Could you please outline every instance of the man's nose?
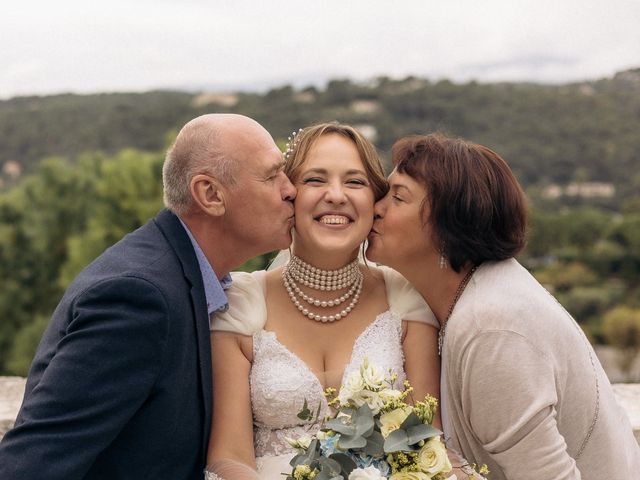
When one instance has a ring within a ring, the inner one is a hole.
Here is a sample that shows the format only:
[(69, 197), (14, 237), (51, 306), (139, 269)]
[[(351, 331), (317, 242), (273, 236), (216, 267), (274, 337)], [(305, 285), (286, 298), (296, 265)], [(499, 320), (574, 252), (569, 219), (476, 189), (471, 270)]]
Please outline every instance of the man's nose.
[(293, 201), (295, 198), (297, 194), (297, 190), (296, 188), (289, 179), (286, 175), (283, 174), (285, 178), (285, 179), (282, 191), (283, 191), (283, 200), (289, 201)]

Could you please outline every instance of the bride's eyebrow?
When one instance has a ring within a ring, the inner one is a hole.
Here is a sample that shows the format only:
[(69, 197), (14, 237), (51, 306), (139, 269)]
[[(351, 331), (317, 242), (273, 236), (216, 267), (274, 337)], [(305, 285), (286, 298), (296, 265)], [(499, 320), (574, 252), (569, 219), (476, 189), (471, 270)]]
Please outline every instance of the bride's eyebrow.
[[(328, 173), (327, 169), (316, 167), (315, 168), (311, 168), (303, 172), (303, 175), (306, 175), (312, 173), (327, 175)], [(366, 176), (366, 172), (362, 170), (356, 169), (352, 169), (345, 172), (345, 175), (361, 175)]]
[(303, 174), (304, 175), (315, 173), (318, 174), (322, 174), (326, 175), (327, 174), (327, 170), (322, 168), (316, 168), (311, 168), (307, 170), (304, 171)]

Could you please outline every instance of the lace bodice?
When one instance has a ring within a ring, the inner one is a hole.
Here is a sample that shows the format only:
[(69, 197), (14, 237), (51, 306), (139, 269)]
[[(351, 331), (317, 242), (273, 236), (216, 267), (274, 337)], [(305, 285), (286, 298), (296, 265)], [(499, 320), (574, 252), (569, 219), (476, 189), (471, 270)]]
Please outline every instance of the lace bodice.
[[(318, 425), (311, 425), (309, 421), (303, 421), (297, 417), (306, 399), (310, 410), (314, 412), (320, 407), (319, 418), (323, 418), (330, 413), (321, 383), (316, 376), (304, 362), (279, 342), (275, 333), (270, 331), (261, 330), (253, 335), (253, 363), (250, 375), (251, 397), (254, 421), (254, 440), (256, 457), (294, 452), (284, 437), (296, 438), (305, 434), (311, 435), (317, 431)], [(405, 378), (403, 366), (404, 360), (401, 343), (402, 327), (402, 319), (390, 310), (379, 315), (360, 335), (355, 341), (349, 362), (345, 367), (343, 381), (352, 370), (358, 369), (365, 356), (373, 363), (386, 370), (391, 369), (398, 374), (397, 386), (401, 385)]]
[[(266, 300), (266, 271), (258, 271), (251, 273), (233, 272), (233, 286), (226, 291), (230, 307), (227, 312), (214, 314), (211, 318), (211, 330), (226, 331), (253, 337), (253, 361), (250, 377), (251, 396), (254, 425), (254, 442), (259, 472), (262, 460), (279, 455), (294, 453), (284, 437), (296, 438), (305, 434), (312, 435), (319, 427), (301, 420), (297, 417), (306, 399), (310, 410), (314, 412), (320, 404), (321, 411), (319, 415), (321, 419), (330, 413), (320, 381), (304, 362), (279, 342), (275, 333), (264, 330), (267, 315)], [(365, 356), (382, 369), (393, 369), (398, 375), (397, 382), (403, 382), (405, 377), (401, 337), (402, 320), (415, 321), (438, 327), (437, 320), (422, 298), (400, 274), (389, 268), (370, 266), (380, 270), (384, 278), (389, 310), (377, 316), (355, 341), (349, 363), (345, 367), (343, 379), (353, 370), (358, 368)]]

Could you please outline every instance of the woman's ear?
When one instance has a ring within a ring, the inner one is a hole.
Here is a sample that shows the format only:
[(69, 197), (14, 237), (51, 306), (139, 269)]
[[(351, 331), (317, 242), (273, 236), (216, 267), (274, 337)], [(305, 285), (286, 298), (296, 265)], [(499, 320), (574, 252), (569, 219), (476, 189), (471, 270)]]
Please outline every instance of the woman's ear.
[(205, 174), (194, 175), (190, 183), (190, 188), (192, 196), (199, 209), (204, 213), (214, 216), (223, 216), (226, 210), (225, 201), (225, 192), (221, 184), (212, 176)]

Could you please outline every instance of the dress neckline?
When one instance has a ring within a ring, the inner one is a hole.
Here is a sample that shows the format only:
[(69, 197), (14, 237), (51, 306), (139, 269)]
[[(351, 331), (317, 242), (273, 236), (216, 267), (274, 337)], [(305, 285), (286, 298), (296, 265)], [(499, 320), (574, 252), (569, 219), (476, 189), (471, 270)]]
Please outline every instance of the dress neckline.
[[(270, 336), (279, 347), (291, 358), (301, 366), (313, 378), (314, 382), (318, 387), (325, 402), (327, 401), (324, 394), (325, 388), (316, 373), (310, 368), (308, 364), (304, 361), (295, 353), (279, 340), (275, 331), (263, 329), (257, 333)], [(394, 315), (391, 308), (378, 314), (375, 318), (356, 338), (352, 346), (349, 360), (346, 364), (342, 373), (341, 380), (341, 385), (344, 384), (345, 376), (349, 370), (355, 358), (358, 347), (362, 339), (375, 325), (384, 319)]]

